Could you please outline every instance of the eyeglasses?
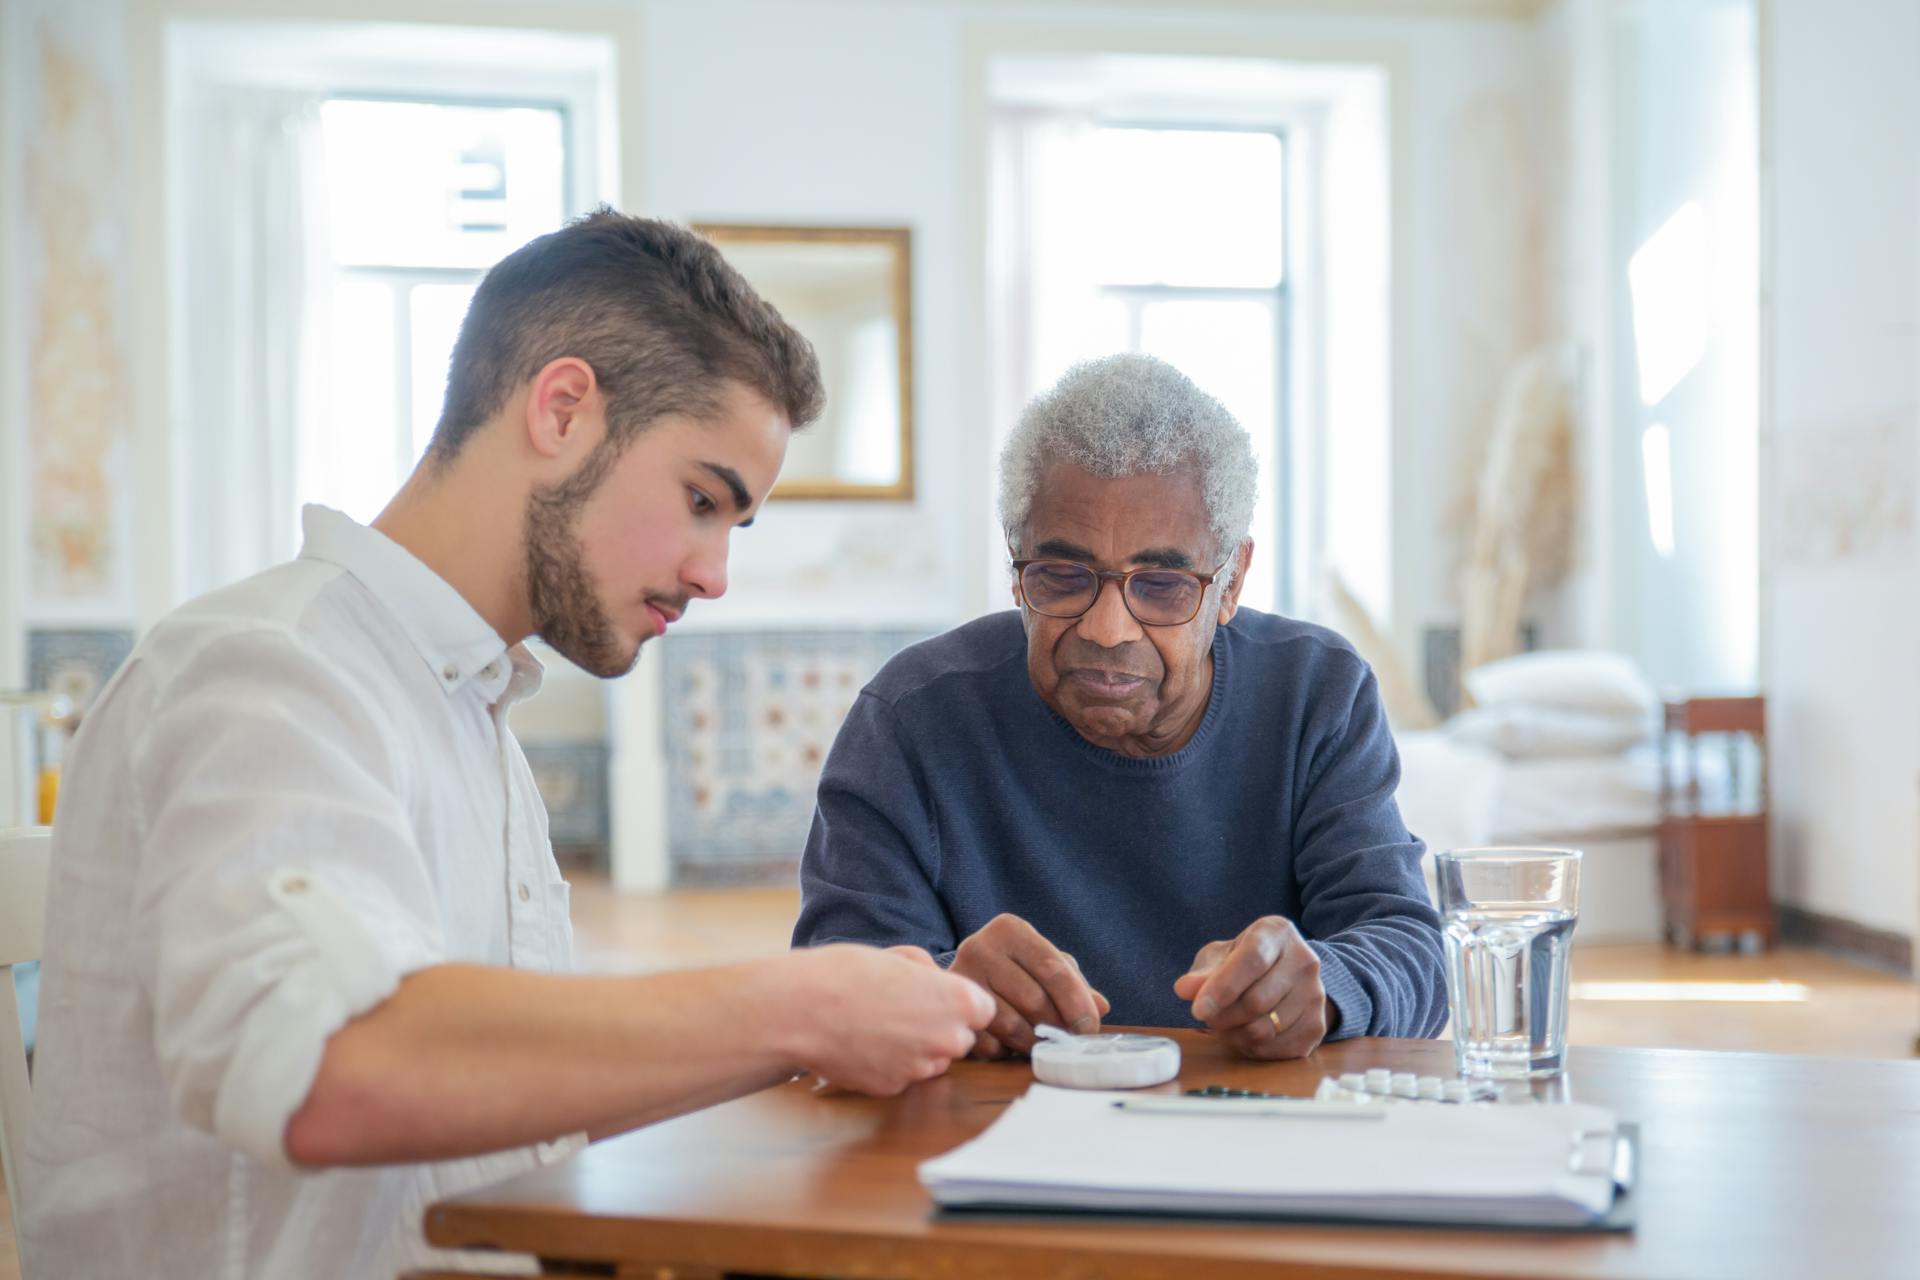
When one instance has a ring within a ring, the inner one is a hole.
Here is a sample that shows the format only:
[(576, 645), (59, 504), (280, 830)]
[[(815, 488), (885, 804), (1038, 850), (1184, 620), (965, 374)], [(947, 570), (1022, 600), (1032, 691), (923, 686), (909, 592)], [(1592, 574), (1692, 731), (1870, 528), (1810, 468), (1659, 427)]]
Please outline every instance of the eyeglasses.
[(1017, 559), (1012, 562), (1024, 603), (1036, 613), (1053, 618), (1076, 618), (1091, 610), (1108, 580), (1120, 581), (1122, 599), (1130, 615), (1145, 626), (1182, 626), (1198, 615), (1206, 590), (1226, 567), (1225, 562), (1209, 574), (1154, 568), (1125, 571), (1098, 571), (1078, 562), (1053, 559)]

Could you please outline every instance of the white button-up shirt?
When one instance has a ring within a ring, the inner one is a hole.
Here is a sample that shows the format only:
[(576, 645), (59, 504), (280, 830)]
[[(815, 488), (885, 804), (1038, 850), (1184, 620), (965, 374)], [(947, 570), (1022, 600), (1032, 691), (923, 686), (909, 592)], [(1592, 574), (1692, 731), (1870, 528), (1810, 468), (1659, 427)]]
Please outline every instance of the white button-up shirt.
[(502, 1255), (454, 1255), (425, 1248), (420, 1218), (427, 1203), (560, 1157), (578, 1140), (480, 1158), (410, 1166), (301, 1172), (287, 1162), (283, 1130), (311, 1088), (328, 1036), (389, 996), (408, 972), (451, 961), (556, 971), (572, 967), (568, 896), (548, 845), (546, 814), (506, 717), (511, 704), (539, 689), (541, 666), (521, 645), (509, 648), (454, 588), (388, 538), (326, 508), (308, 507), (301, 558), (184, 606), (153, 629), (91, 709), (72, 749), (57, 820), (22, 1227), (29, 1277), (384, 1278), (423, 1264), (530, 1271), (530, 1260)]

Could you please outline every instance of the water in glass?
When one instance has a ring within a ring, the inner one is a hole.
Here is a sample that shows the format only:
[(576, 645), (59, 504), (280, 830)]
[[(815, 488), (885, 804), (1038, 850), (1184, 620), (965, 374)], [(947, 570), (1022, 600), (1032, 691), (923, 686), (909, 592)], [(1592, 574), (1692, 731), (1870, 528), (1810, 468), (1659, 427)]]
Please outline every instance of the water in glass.
[(1569, 947), (1577, 916), (1570, 911), (1454, 910), (1443, 918), (1452, 1027), (1458, 1067), (1463, 1075), (1507, 1077), (1552, 1075), (1562, 1068), (1565, 1054)]
[(1448, 850), (1435, 856), (1435, 876), (1446, 951), (1448, 992), (1458, 1069), (1463, 1076), (1546, 1077), (1561, 1071), (1565, 1055), (1570, 942), (1577, 918), (1580, 851), (1551, 847)]

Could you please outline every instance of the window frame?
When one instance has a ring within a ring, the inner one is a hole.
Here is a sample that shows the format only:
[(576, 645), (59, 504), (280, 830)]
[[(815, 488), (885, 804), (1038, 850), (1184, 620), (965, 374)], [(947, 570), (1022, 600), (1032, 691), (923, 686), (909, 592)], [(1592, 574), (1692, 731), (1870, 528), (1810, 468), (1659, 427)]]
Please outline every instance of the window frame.
[[(414, 372), (412, 290), (416, 285), (478, 284), (488, 270), (484, 267), (449, 267), (402, 263), (365, 264), (330, 261), (334, 285), (344, 280), (381, 284), (388, 291), (394, 322), (393, 381), (395, 433), (394, 450), (396, 473), (404, 477), (420, 459), (414, 441)], [(578, 182), (581, 166), (573, 105), (563, 98), (387, 91), (361, 87), (322, 93), (321, 104), (333, 101), (419, 105), (488, 110), (550, 110), (560, 117), (562, 145), (562, 223), (583, 211)]]
[(1296, 612), (1295, 554), (1284, 504), (1294, 484), (1293, 345), (1292, 286), (1293, 143), (1286, 125), (1207, 124), (1203, 118), (1145, 119), (1123, 115), (1093, 119), (1093, 129), (1167, 132), (1265, 134), (1278, 139), (1282, 185), (1281, 220), (1276, 230), (1280, 245), (1280, 276), (1273, 287), (1095, 283), (1098, 296), (1119, 301), (1126, 309), (1129, 352), (1141, 352), (1142, 313), (1149, 303), (1167, 301), (1256, 301), (1270, 306), (1274, 317), (1274, 357), (1273, 490), (1275, 498), (1273, 528), (1252, 530), (1255, 542), (1271, 549), (1269, 558), (1274, 567), (1273, 598), (1276, 612)]

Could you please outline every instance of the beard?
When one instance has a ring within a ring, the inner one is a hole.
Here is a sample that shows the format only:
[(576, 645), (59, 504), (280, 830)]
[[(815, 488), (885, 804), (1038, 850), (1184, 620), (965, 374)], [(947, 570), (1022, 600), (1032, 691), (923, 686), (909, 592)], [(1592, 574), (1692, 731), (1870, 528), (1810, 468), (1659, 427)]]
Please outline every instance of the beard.
[(589, 465), (583, 473), (553, 486), (535, 490), (529, 497), (525, 515), (524, 569), (533, 629), (551, 648), (593, 676), (609, 679), (625, 675), (638, 661), (639, 644), (624, 641), (605, 609), (586, 565), (577, 527), (581, 510), (600, 478)]

